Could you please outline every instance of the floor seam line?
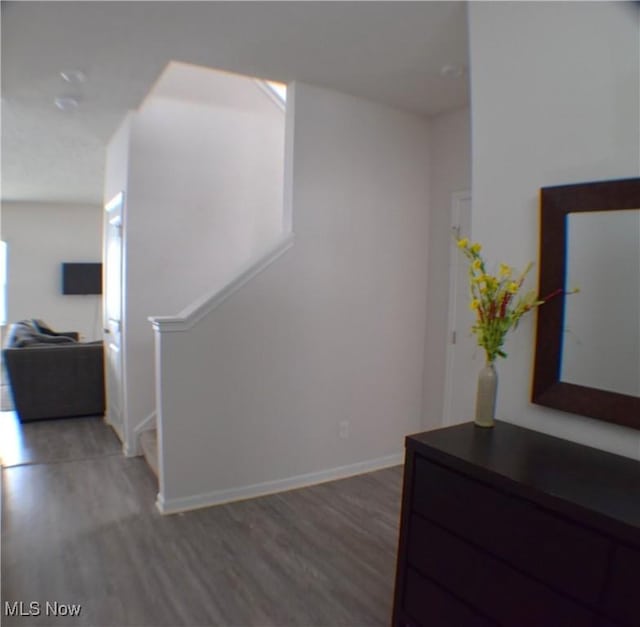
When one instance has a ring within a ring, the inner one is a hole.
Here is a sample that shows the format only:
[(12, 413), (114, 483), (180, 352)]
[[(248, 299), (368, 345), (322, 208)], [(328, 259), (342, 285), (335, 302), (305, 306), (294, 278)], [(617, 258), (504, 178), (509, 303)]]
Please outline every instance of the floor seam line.
[(70, 459), (66, 459), (42, 461), (34, 461), (12, 464), (8, 465), (2, 464), (1, 466), (2, 470), (32, 466), (39, 466), (89, 461), (93, 461), (106, 458), (115, 457), (121, 457), (124, 459), (128, 459), (121, 454), (123, 453), (117, 452), (116, 453), (100, 455), (90, 457), (86, 457)]

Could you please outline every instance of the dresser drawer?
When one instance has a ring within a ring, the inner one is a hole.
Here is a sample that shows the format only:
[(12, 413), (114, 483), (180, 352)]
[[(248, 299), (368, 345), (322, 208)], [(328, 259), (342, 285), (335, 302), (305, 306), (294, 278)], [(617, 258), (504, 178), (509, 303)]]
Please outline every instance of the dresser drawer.
[(467, 607), (453, 596), (409, 567), (407, 574), (404, 604), (405, 610), (415, 622), (409, 621), (404, 622), (403, 626), (411, 627), (415, 625), (441, 627), (495, 627), (495, 623), (477, 614)]
[(561, 591), (589, 604), (594, 604), (599, 597), (605, 580), (607, 560), (611, 541), (607, 538), (552, 514), (529, 502), (508, 495), (416, 456), (413, 510), (474, 543), (489, 550), (514, 566), (548, 583)]
[(545, 586), (514, 570), (499, 560), (457, 538), (448, 532), (414, 514), (411, 518), (408, 542), (408, 557), (410, 565), (504, 627), (593, 627), (595, 615)]
[(605, 607), (607, 614), (625, 626), (634, 627), (640, 627), (640, 551), (623, 545), (618, 545), (615, 550), (612, 565), (610, 579), (606, 594)]

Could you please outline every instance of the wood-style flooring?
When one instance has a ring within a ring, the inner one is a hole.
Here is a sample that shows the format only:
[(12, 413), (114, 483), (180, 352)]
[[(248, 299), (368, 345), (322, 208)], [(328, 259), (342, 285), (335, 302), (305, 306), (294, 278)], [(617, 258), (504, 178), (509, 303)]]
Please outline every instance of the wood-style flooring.
[[(399, 467), (266, 497), (170, 516), (161, 516), (154, 507), (158, 483), (142, 458), (123, 458), (116, 435), (98, 418), (31, 423), (17, 427), (11, 452), (0, 427), (0, 453), (4, 456), (2, 507), (2, 626), (56, 625), (109, 627), (159, 626), (387, 626), (390, 622), (400, 506), (401, 471)], [(45, 616), (46, 602), (82, 605), (79, 617)], [(41, 616), (8, 616), (6, 602), (23, 601), (26, 614), (32, 601), (40, 602)]]

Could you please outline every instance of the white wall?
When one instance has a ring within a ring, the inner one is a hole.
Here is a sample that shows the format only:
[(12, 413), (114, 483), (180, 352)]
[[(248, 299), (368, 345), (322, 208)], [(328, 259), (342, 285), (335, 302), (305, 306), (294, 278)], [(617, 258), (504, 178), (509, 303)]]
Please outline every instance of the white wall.
[[(131, 118), (126, 175), (124, 244), (126, 293), (124, 309), (126, 388), (125, 442), (131, 450), (134, 445), (133, 429), (155, 410), (154, 361), (154, 339), (148, 316), (176, 314), (196, 299), (226, 283), (242, 265), (259, 253), (280, 234), (282, 227), (282, 194), (284, 138), (284, 113), (251, 79), (180, 64), (172, 64), (138, 111)], [(114, 179), (122, 178), (122, 167), (109, 164)], [(110, 196), (119, 190), (110, 188)]]
[[(400, 463), (405, 434), (420, 431), (426, 303), (428, 216), (429, 125), (426, 120), (340, 93), (306, 85), (295, 86), (293, 189), (293, 223), (296, 236), (294, 247), (189, 331), (163, 334), (163, 408), (161, 435), (164, 469), (160, 499), (168, 509), (238, 496), (238, 488), (260, 484), (266, 490), (335, 469), (356, 464)], [(339, 422), (349, 420), (350, 438), (339, 439)]]
[(135, 114), (134, 112), (129, 112), (116, 131), (107, 146), (105, 164), (104, 193), (104, 202), (105, 206), (109, 202), (119, 193), (127, 190), (128, 184), (129, 162), (129, 145), (132, 121)]
[(431, 118), (430, 155), (430, 171), (429, 238), (428, 242), (429, 266), (427, 298), (428, 302), (425, 353), (423, 424), (425, 431), (441, 425), (443, 416), (448, 319), (449, 289), (449, 252), (453, 239), (450, 229), (452, 193), (471, 190), (471, 147), (470, 110), (466, 108)]
[[(639, 13), (633, 3), (541, 3), (481, 2), (469, 4), (472, 94), (473, 193), (473, 232), (492, 260), (508, 262), (521, 267), (538, 256), (538, 193), (541, 186), (636, 176), (640, 173), (639, 113), (640, 47)], [(534, 316), (530, 316), (511, 337), (507, 343), (508, 361), (499, 364), (498, 415), (504, 419), (573, 440), (632, 457), (640, 457), (640, 432), (606, 423), (529, 404), (534, 345)], [(472, 372), (459, 385), (475, 385), (476, 373)]]
[(19, 203), (2, 202), (2, 239), (8, 243), (8, 323), (29, 318), (42, 318), (56, 331), (78, 331), (84, 340), (91, 341), (101, 338), (101, 295), (65, 295), (61, 293), (62, 280), (61, 263), (66, 262), (100, 262), (102, 257), (102, 228), (100, 207), (68, 205)]

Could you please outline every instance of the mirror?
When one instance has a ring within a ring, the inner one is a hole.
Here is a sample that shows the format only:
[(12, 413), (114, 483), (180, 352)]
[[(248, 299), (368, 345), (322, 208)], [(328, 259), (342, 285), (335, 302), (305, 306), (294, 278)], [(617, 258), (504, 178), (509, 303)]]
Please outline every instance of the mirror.
[(581, 290), (578, 294), (556, 297), (538, 309), (537, 331), (532, 401), (538, 404), (640, 429), (640, 178), (546, 187), (541, 190), (540, 269), (539, 294), (546, 295), (560, 289), (567, 291), (577, 287)]
[(567, 227), (565, 292), (579, 285), (581, 292), (579, 298), (567, 298), (565, 304), (562, 356), (560, 377), (562, 381), (640, 397), (640, 209), (572, 213), (567, 214)]

